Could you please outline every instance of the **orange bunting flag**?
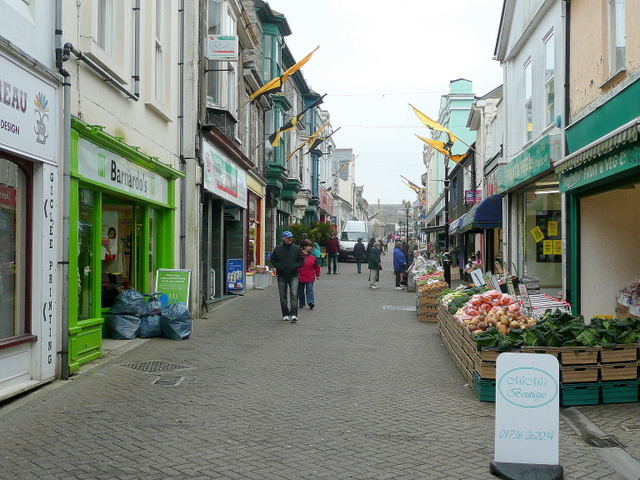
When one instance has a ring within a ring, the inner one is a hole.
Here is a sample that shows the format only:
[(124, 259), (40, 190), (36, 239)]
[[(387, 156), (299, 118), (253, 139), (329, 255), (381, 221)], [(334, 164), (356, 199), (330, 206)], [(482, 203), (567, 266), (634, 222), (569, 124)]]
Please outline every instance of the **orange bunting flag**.
[(457, 140), (457, 137), (449, 130), (443, 126), (436, 122), (413, 106), (409, 104), (411, 106), (415, 113), (424, 125), (433, 130), (436, 130), (446, 132), (449, 136), (450, 141), (453, 143)]

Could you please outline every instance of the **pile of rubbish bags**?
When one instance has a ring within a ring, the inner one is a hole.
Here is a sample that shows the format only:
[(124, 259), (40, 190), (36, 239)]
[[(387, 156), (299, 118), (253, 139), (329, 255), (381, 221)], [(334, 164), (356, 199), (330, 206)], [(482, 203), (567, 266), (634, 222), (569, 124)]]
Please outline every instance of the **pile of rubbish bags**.
[[(157, 297), (158, 293), (144, 295), (132, 288), (124, 290), (117, 296), (106, 320), (108, 331), (111, 338), (120, 340), (131, 339), (137, 337), (144, 338), (163, 337), (178, 340), (188, 339), (192, 330), (192, 319), (185, 303), (179, 302), (164, 306)], [(150, 297), (146, 303), (145, 296)]]

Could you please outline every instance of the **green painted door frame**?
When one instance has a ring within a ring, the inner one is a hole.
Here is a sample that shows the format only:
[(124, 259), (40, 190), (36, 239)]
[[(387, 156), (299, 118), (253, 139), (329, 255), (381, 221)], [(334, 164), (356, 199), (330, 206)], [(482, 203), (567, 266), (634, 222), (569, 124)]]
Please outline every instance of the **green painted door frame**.
[[(180, 172), (159, 162), (154, 158), (144, 155), (121, 141), (102, 132), (102, 128), (88, 125), (73, 119), (72, 123), (71, 142), (71, 175), (69, 197), (70, 201), (69, 264), (69, 363), (70, 373), (78, 371), (81, 365), (101, 356), (104, 318), (110, 309), (102, 309), (102, 234), (103, 208), (106, 197), (110, 202), (131, 206), (134, 236), (131, 254), (131, 286), (142, 293), (149, 291), (150, 274), (159, 268), (174, 268), (175, 179), (185, 176)], [(80, 157), (80, 139), (86, 140), (96, 147), (135, 165), (137, 171), (142, 172), (152, 184), (150, 190), (155, 189), (158, 181), (166, 182), (166, 202), (159, 202), (142, 195), (130, 194), (114, 189), (83, 172)], [(91, 230), (89, 242), (90, 258), (83, 266), (83, 272), (79, 271), (80, 242), (81, 208), (81, 193), (91, 200), (90, 221), (87, 228)], [(89, 304), (85, 318), (79, 319), (79, 304), (85, 301)], [(80, 299), (85, 268), (87, 269), (86, 294)], [(153, 258), (155, 264), (151, 265), (149, 245), (154, 245)], [(153, 210), (153, 223), (150, 217)]]

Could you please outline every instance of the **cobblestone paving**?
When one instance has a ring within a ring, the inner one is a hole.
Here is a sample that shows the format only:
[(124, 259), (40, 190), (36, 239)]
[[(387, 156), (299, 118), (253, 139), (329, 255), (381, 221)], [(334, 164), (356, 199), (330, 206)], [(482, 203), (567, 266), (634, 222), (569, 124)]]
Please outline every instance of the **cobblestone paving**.
[[(355, 264), (341, 264), (340, 275), (325, 275), (316, 283), (316, 308), (301, 310), (298, 325), (281, 321), (276, 287), (249, 291), (247, 295), (220, 303), (205, 318), (196, 320), (192, 337), (184, 342), (161, 339), (134, 342), (135, 347), (116, 350), (65, 382), (57, 382), (0, 406), (0, 479), (280, 479), (492, 479), (488, 466), (493, 457), (494, 404), (479, 402), (455, 367), (441, 343), (435, 324), (417, 322), (414, 312), (382, 309), (384, 305), (413, 306), (414, 294), (394, 290), (390, 261), (387, 255), (380, 290), (369, 290), (366, 273), (357, 275)], [(561, 421), (560, 456), (566, 479), (617, 479), (622, 478)], [(581, 408), (605, 432), (616, 435), (638, 459), (638, 432), (626, 432), (619, 426), (639, 422), (637, 404)]]

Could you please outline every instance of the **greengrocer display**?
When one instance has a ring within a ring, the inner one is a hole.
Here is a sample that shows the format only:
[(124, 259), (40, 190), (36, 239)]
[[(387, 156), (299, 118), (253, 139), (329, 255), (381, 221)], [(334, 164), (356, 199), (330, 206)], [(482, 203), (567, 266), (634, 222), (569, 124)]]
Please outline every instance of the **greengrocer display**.
[(495, 363), (499, 355), (504, 351), (549, 354), (554, 355), (560, 363), (561, 401), (562, 406), (608, 403), (637, 402), (640, 396), (640, 382), (639, 378), (640, 318), (629, 316), (625, 318), (595, 317), (587, 321), (581, 315), (571, 315), (568, 303), (561, 309), (547, 310), (541, 315), (524, 306), (520, 300), (497, 290), (489, 290), (483, 287), (467, 287), (454, 290), (444, 290), (440, 293), (437, 320), (441, 338), (452, 359), (482, 401), (495, 401)]

